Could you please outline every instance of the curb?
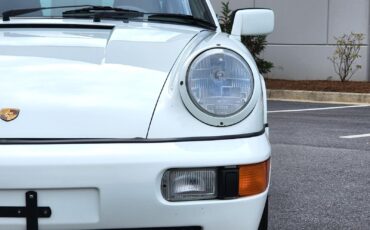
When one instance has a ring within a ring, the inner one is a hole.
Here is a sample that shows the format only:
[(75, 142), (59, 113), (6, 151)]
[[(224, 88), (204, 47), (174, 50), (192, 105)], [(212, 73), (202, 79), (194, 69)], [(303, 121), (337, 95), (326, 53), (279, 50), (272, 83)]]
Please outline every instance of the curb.
[(311, 91), (289, 90), (267, 90), (268, 99), (273, 100), (281, 100), (302, 101), (321, 102), (342, 103), (365, 104), (370, 104), (370, 94), (360, 93), (351, 93), (333, 92)]

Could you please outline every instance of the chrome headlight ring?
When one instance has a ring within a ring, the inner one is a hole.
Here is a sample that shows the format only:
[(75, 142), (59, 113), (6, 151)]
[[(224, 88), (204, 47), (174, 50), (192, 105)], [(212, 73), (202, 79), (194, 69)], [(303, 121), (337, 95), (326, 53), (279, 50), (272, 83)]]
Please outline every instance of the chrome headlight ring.
[(258, 81), (256, 77), (258, 70), (252, 70), (244, 57), (229, 49), (225, 48), (216, 47), (198, 52), (192, 55), (185, 64), (180, 80), (180, 92), (182, 100), (186, 107), (193, 116), (199, 120), (209, 125), (222, 127), (234, 125), (247, 117), (255, 106), (259, 95), (256, 91), (260, 88), (255, 86)]

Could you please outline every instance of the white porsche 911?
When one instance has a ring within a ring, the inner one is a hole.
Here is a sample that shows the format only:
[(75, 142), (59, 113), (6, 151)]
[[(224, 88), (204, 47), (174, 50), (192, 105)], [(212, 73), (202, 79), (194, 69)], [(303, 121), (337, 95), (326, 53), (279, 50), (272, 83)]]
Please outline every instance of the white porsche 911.
[(249, 51), (240, 43), (240, 35), (270, 34), (274, 26), (274, 13), (266, 9), (246, 9), (235, 12), (231, 35), (222, 33), (215, 13), (208, 0), (9, 0), (0, 2), (0, 137), (0, 230), (7, 230), (74, 230), (138, 229), (179, 230), (233, 230), (266, 229), (271, 148), (269, 142), (266, 109), (266, 92), (264, 82)]

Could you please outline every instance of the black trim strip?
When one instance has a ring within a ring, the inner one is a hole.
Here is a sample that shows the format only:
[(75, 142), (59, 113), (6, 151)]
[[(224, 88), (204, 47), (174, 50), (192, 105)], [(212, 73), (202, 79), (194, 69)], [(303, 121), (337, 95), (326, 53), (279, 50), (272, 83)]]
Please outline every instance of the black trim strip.
[(46, 24), (38, 23), (37, 24), (33, 23), (21, 23), (23, 24), (15, 23), (8, 23), (6, 24), (0, 23), (0, 29), (3, 28), (58, 28), (85, 29), (103, 29), (110, 30), (114, 28), (114, 26), (106, 25), (86, 24), (66, 24), (68, 23), (62, 24), (56, 24), (50, 23)]
[(26, 145), (43, 144), (121, 144), (125, 143), (129, 144), (148, 143), (162, 143), (185, 142), (213, 141), (222, 140), (228, 140), (248, 138), (255, 137), (259, 136), (265, 133), (265, 128), (261, 129), (263, 130), (257, 132), (245, 134), (232, 135), (216, 136), (187, 137), (183, 138), (155, 138), (151, 139), (141, 138), (57, 138), (59, 139), (53, 138), (4, 138), (0, 139), (0, 145), (18, 145), (22, 144)]
[(265, 125), (265, 128), (268, 128), (269, 126), (269, 124), (267, 122)]

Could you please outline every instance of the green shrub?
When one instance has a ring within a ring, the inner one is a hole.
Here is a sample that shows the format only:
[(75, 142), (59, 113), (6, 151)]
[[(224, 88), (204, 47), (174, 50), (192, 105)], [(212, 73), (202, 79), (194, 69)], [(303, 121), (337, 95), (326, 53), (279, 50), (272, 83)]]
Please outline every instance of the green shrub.
[(365, 38), (364, 34), (360, 33), (352, 33), (350, 34), (345, 34), (339, 37), (335, 37), (336, 43), (336, 48), (332, 56), (327, 58), (333, 63), (334, 70), (337, 74), (342, 82), (349, 81), (359, 69), (363, 67), (360, 65), (354, 65), (355, 61), (362, 56), (359, 53), (361, 48), (362, 42)]

